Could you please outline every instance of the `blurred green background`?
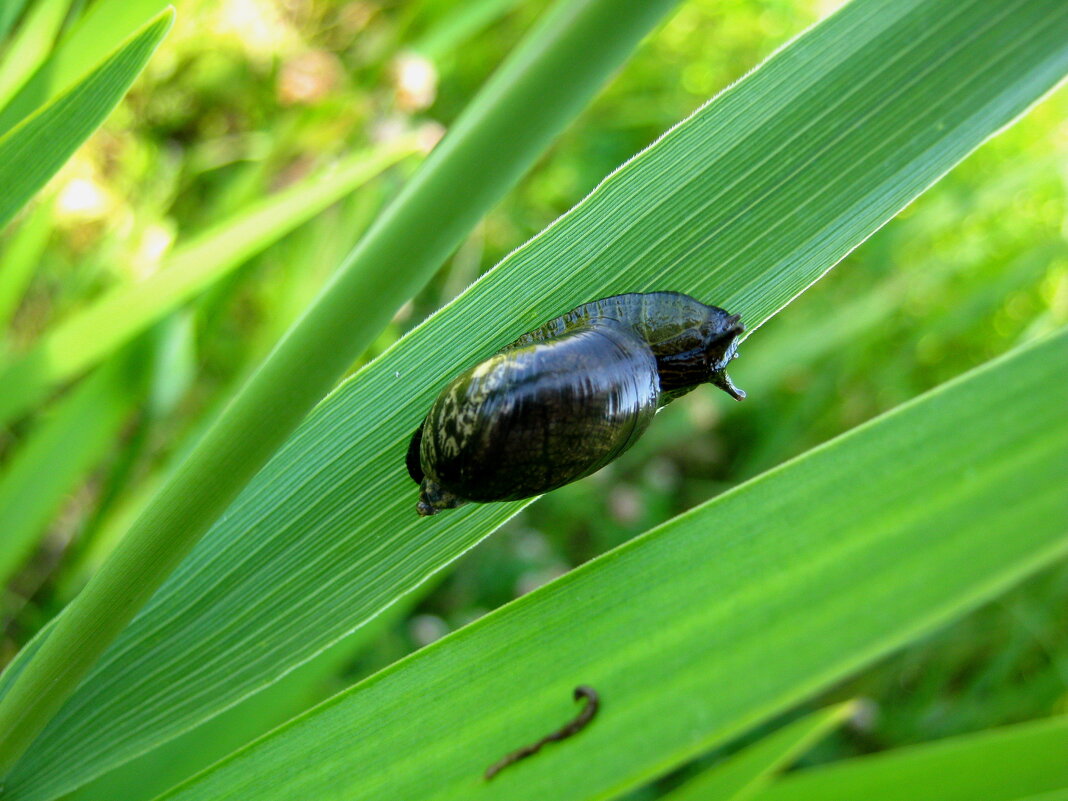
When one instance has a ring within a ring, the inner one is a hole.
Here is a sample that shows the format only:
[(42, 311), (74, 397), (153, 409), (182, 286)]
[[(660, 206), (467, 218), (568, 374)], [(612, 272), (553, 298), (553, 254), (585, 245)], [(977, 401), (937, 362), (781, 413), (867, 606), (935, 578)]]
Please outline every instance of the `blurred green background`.
[[(732, 373), (750, 399), (737, 405), (710, 388), (693, 393), (664, 411), (637, 448), (597, 475), (545, 497), (468, 555), (423, 595), (336, 656), (304, 703), (324, 696), (668, 518), (875, 416), (1043, 331), (1068, 323), (1068, 96), (1063, 88), (965, 162), (746, 343)], [(123, 104), (23, 215), (0, 234), (0, 271), (29, 252), (35, 265), (26, 286), (0, 300), (0, 353), (16, 353), (108, 289), (152, 274), (174, 243), (356, 150), (375, 149), (415, 130), (429, 148), (546, 5), (542, 0), (354, 0), (179, 0), (177, 25)], [(137, 341), (121, 430), (55, 515), (34, 552), (3, 592), (2, 665), (76, 592), (174, 461), (308, 302), (377, 211), (413, 171), (415, 156), (385, 173), (220, 281)], [(481, 224), (420, 295), (400, 312), (364, 359), (372, 358), (590, 191), (602, 177), (837, 4), (812, 0), (686, 0), (524, 180)], [(826, 760), (1068, 711), (1068, 569), (1063, 565), (1034, 578), (986, 608), (872, 668), (810, 705), (852, 697), (871, 699), (856, 720), (809, 755), (808, 762)], [(0, 466), (49, 415), (54, 400), (0, 434)]]

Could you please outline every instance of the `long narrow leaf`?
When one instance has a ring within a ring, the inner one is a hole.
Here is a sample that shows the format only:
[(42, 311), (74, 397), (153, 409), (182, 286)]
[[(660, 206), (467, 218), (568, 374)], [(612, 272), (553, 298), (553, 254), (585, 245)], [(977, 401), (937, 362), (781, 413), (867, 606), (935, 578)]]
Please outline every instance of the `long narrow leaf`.
[(759, 793), (753, 801), (854, 801), (862, 797), (865, 801), (915, 801), (922, 798), (936, 798), (941, 801), (1015, 801), (1050, 792), (1056, 797), (1068, 795), (1068, 715), (912, 747), (806, 770), (788, 777)]
[(0, 6), (0, 40), (5, 37), (26, 4), (26, 0), (6, 0)]
[(0, 229), (4, 226), (12, 217), (62, 165), (73, 152), (101, 123), (126, 92), (171, 26), (174, 13), (165, 12), (146, 26), (73, 88), (0, 137)]
[[(1068, 467), (1068, 420), (1063, 413), (1066, 392), (1049, 389), (1068, 367), (1068, 330), (976, 370), (672, 521), (430, 646), (275, 731), (165, 796), (170, 801), (252, 797), (265, 801), (329, 796), (336, 801), (389, 798), (575, 801), (615, 797), (778, 712), (987, 599), (1068, 551), (1068, 512), (1063, 501), (1063, 477)], [(601, 695), (601, 710), (586, 730), (485, 782), (481, 773), (501, 756), (554, 730), (570, 710), (570, 690), (583, 683)]]
[(129, 375), (129, 360), (120, 356), (99, 370), (53, 409), (32, 431), (0, 473), (0, 586), (4, 585), (32, 549), (47, 523), (52, 519), (61, 502), (85, 475), (114, 445), (114, 439), (138, 395), (132, 390), (133, 377)]
[(154, 275), (137, 283), (117, 287), (44, 335), (40, 342), (23, 355), (0, 364), (0, 383), (6, 390), (0, 398), (0, 426), (30, 409), (53, 389), (96, 363), (159, 319), (334, 202), (394, 164), (418, 151), (417, 139), (406, 138), (374, 151), (355, 155), (319, 174), (251, 207), (176, 248)]
[(50, 200), (37, 204), (20, 222), (17, 229), (8, 236), (0, 255), (0, 363), (7, 351), (6, 330), (20, 302), (44, 251), (53, 228), (53, 208)]
[(745, 801), (773, 778), (774, 773), (786, 767), (839, 725), (854, 710), (854, 704), (848, 703), (812, 713), (767, 736), (721, 763), (695, 777), (674, 791), (664, 796), (662, 801)]
[(325, 395), (403, 303), (425, 283), (476, 222), (517, 179), (676, 0), (583, 0), (557, 3), (491, 79), (396, 200), (383, 212), (305, 315), (300, 318), (208, 432), (60, 619), (36, 652), (31, 669), (23, 669), (0, 701), (0, 775), (7, 773), (130, 620), (317, 402)]
[(63, 37), (49, 57), (5, 104), (0, 104), (0, 136), (38, 109), (83, 82), (95, 65), (107, 58), (144, 25), (145, 21), (159, 16), (168, 6), (168, 0), (103, 0), (92, 4), (86, 13)]
[(1044, 2), (992, 7), (982, 0), (859, 0), (819, 25), (613, 175), (594, 194), (325, 401), (234, 504), (94, 670), (12, 777), (28, 798), (45, 798), (178, 733), (257, 690), (372, 617), (460, 555), (515, 512), (518, 504), (467, 507), (427, 520), (415, 516), (416, 489), (403, 469), (406, 440), (449, 374), (580, 301), (627, 290), (677, 289), (726, 306), (753, 328), (816, 279), (973, 148), (1036, 101), (1068, 70), (1068, 7)]
[(432, 61), (436, 61), (455, 51), (456, 47), (518, 4), (518, 0), (471, 0), (457, 8), (451, 9), (427, 32), (411, 45), (411, 50)]
[(0, 66), (0, 108), (4, 107), (13, 94), (19, 89), (37, 66), (44, 60), (69, 9), (71, 0), (41, 0), (30, 12), (6, 51)]

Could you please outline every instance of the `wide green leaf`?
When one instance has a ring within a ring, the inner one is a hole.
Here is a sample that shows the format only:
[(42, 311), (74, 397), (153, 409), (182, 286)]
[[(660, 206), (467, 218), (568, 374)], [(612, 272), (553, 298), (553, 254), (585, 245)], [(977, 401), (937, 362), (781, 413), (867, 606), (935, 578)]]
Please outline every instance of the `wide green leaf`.
[[(1063, 501), (1063, 477), (1068, 466), (1068, 428), (1064, 392), (1049, 389), (1068, 368), (1068, 329), (967, 374), (645, 534), (394, 665), (276, 730), (164, 796), (171, 801), (232, 798), (426, 799), (546, 799), (561, 801), (614, 797), (797, 703), (893, 649), (974, 607), (1068, 551), (1068, 512)], [(481, 772), (500, 757), (558, 727), (570, 710), (571, 687), (592, 685), (602, 697), (601, 711), (582, 733), (502, 772), (487, 786)]]
[(1068, 71), (1068, 8), (1055, 3), (1024, 3), (993, 10), (984, 2), (859, 0), (808, 33), (613, 175), (585, 201), (326, 400), (264, 469), (101, 661), (18, 767), (9, 784), (25, 798), (46, 798), (175, 735), (254, 692), (370, 618), (463, 553), (516, 511), (517, 503), (465, 508), (427, 520), (414, 514), (415, 490), (402, 467), (406, 439), (449, 374), (579, 301), (627, 290), (678, 289), (738, 311), (753, 329), (813, 281), (967, 153), (1038, 99)]
[(1021, 801), (1035, 797), (1052, 800), (1068, 796), (1068, 715), (949, 739), (805, 770), (787, 777), (756, 795), (753, 801), (854, 801), (862, 797), (866, 801), (915, 801), (922, 798), (936, 798), (940, 801)]
[(839, 725), (854, 711), (855, 704), (847, 703), (812, 713), (783, 727), (693, 778), (680, 787), (664, 796), (662, 801), (745, 801), (771, 780), (776, 772), (786, 767)]
[(7, 775), (121, 633), (231, 503), (408, 299), (419, 290), (483, 215), (522, 174), (647, 32), (677, 0), (562, 0), (553, 6), (494, 74), (408, 184), (376, 220), (318, 296), (239, 391), (151, 501), (86, 586), (57, 619), (47, 638), (33, 646), (32, 670), (23, 666), (0, 699), (0, 775)]
[(0, 361), (0, 383), (7, 388), (0, 398), (0, 426), (27, 411), (53, 389), (93, 365), (165, 315), (333, 203), (405, 157), (418, 153), (419, 145), (416, 137), (407, 137), (365, 153), (357, 153), (323, 171), (245, 209), (186, 242), (181, 242), (153, 275), (139, 282), (119, 285), (48, 332), (26, 353)]
[(332, 646), (270, 686), (194, 729), (94, 780), (65, 797), (64, 801), (147, 801), (177, 783), (199, 772), (238, 748), (327, 697), (337, 689), (336, 677), (353, 663), (353, 657), (411, 613), (414, 599), (394, 606), (373, 621)]
[(166, 11), (144, 27), (77, 84), (0, 137), (0, 184), (4, 189), (0, 196), (0, 229), (43, 186), (77, 148), (102, 122), (126, 92), (169, 29), (173, 20), (173, 12)]

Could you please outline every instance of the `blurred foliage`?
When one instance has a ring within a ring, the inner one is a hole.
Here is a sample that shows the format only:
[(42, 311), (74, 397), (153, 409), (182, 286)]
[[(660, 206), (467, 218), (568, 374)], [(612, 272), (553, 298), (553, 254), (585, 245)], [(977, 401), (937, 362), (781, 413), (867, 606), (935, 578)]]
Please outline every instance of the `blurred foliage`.
[[(326, 694), (746, 478), (768, 469), (1068, 319), (1068, 91), (1060, 90), (969, 159), (748, 341), (733, 374), (750, 398), (738, 407), (711, 390), (694, 392), (662, 413), (638, 447), (597, 475), (545, 497), (460, 561), (406, 620), (393, 624), (321, 689)], [(24, 226), (40, 244), (35, 270), (0, 339), (0, 352), (22, 350), (42, 332), (112, 286), (151, 274), (175, 241), (351, 151), (419, 129), (446, 127), (545, 5), (542, 1), (180, 0), (177, 26), (127, 100), (24, 215), (0, 234), (0, 266)], [(141, 338), (144, 389), (109, 455), (68, 499), (34, 557), (0, 599), (6, 629), (0, 659), (4, 663), (71, 596), (175, 458), (305, 306), (407, 171), (401, 166), (294, 232)], [(814, 0), (687, 0), (522, 182), (380, 337), (368, 359), (587, 194), (603, 176), (835, 5)], [(865, 672), (811, 706), (858, 695), (873, 700), (850, 726), (812, 752), (817, 762), (1068, 710), (1068, 570), (1063, 566), (1035, 578), (979, 612)], [(8, 460), (47, 408), (0, 435), (0, 459)]]

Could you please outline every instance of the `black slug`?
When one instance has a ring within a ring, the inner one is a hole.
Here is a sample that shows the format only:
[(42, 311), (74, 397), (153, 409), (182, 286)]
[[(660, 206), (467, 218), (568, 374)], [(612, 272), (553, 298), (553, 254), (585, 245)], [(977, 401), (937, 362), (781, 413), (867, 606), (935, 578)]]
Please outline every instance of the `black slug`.
[(517, 500), (541, 494), (594, 473), (632, 446), (649, 425), (657, 409), (701, 384), (712, 383), (740, 401), (745, 395), (726, 375), (726, 366), (736, 356), (737, 338), (744, 330), (739, 317), (676, 292), (622, 294), (586, 303), (528, 333), (452, 380), (442, 391), (410, 441), (407, 457), (408, 474), (421, 486), (417, 510), (420, 515), (429, 515), (467, 503)]

